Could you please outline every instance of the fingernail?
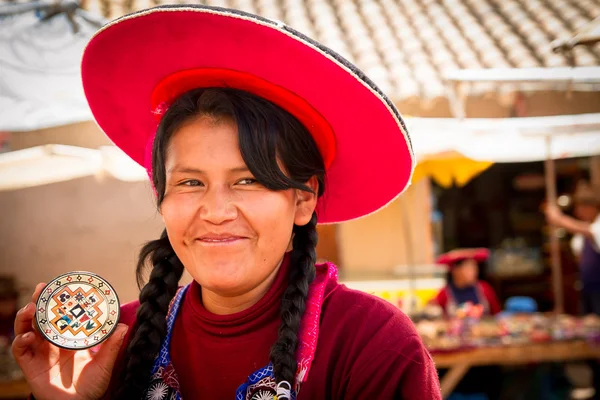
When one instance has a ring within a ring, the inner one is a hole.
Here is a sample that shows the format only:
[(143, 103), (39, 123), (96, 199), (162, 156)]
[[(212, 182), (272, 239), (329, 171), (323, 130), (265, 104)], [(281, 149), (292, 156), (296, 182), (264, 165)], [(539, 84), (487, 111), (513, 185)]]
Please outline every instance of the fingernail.
[(28, 332), (24, 334), (23, 335), (23, 339), (28, 340), (31, 338), (32, 338), (33, 334), (32, 332)]
[(32, 303), (28, 303), (24, 308), (23, 311), (26, 312), (30, 310), (32, 305)]
[(122, 341), (125, 337), (128, 331), (129, 327), (127, 325), (121, 324), (125, 327), (121, 327), (122, 331), (121, 335), (121, 339)]

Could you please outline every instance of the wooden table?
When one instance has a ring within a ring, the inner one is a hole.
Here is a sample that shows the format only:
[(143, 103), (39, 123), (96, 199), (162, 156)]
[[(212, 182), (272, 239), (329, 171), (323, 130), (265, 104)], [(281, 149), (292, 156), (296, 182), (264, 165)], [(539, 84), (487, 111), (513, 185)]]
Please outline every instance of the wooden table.
[(513, 346), (504, 346), (489, 348), (481, 348), (450, 353), (443, 353), (433, 355), (437, 368), (448, 368), (448, 371), (441, 380), (442, 397), (447, 398), (471, 367), (494, 365), (506, 366), (511, 365), (524, 365), (534, 363), (561, 362), (600, 358), (600, 346), (592, 346), (582, 341), (572, 341), (570, 342), (554, 342)]

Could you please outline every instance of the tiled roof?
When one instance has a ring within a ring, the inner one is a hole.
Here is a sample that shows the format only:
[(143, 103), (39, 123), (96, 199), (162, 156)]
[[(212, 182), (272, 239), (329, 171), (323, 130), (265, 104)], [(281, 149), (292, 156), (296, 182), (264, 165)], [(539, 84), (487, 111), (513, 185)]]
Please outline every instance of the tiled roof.
[[(239, 9), (281, 21), (330, 47), (356, 64), (387, 93), (397, 102), (411, 98), (430, 99), (446, 95), (442, 78), (446, 70), (461, 68), (544, 67), (568, 66), (568, 59), (563, 55), (552, 51), (551, 42), (556, 39), (567, 38), (584, 25), (600, 15), (600, 0), (208, 0), (201, 3)], [(111, 18), (136, 10), (167, 2), (156, 0), (82, 0), (84, 8)], [(590, 48), (578, 47), (573, 50), (578, 66), (600, 65), (600, 44)]]

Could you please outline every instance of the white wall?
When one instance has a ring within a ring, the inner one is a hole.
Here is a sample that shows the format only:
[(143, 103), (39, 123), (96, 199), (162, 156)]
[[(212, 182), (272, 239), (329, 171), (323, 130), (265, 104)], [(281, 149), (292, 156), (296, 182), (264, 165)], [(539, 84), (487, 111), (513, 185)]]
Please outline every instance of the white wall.
[[(98, 274), (109, 281), (116, 288), (122, 303), (137, 298), (138, 291), (135, 282), (134, 272), (137, 253), (143, 242), (157, 238), (162, 229), (162, 221), (154, 205), (153, 195), (148, 183), (127, 183), (106, 177), (99, 181), (95, 176), (70, 181), (15, 191), (0, 192), (0, 273), (14, 274), (28, 294), (39, 281), (47, 281), (60, 274), (74, 270), (87, 270)], [(22, 300), (27, 301), (28, 295), (24, 295)]]

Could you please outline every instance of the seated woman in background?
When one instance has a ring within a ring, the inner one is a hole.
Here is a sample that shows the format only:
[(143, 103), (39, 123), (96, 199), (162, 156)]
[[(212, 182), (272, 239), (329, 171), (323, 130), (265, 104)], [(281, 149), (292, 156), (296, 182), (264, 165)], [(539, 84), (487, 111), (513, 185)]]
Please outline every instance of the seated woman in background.
[(484, 315), (494, 315), (500, 312), (501, 310), (497, 297), (492, 287), (486, 282), (480, 279), (480, 264), (485, 262), (489, 257), (489, 249), (479, 248), (477, 249), (457, 249), (441, 255), (436, 261), (437, 264), (448, 265), (447, 285), (439, 292), (434, 301), (442, 307), (447, 315), (453, 315), (460, 306), (466, 303), (482, 306)]

